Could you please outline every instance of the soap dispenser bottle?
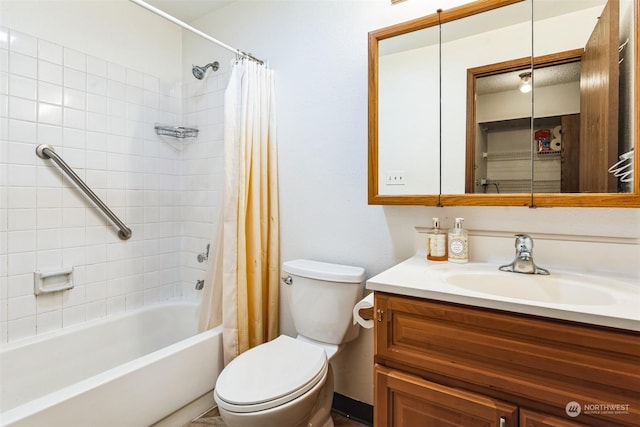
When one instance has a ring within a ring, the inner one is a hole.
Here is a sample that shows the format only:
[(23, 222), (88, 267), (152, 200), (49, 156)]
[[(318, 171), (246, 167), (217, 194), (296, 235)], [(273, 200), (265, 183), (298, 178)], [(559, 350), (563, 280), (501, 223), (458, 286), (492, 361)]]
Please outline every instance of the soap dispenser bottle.
[(448, 261), (458, 263), (468, 263), (468, 233), (462, 227), (463, 218), (455, 218), (454, 228), (448, 231)]
[(433, 226), (427, 233), (427, 254), (426, 259), (434, 261), (445, 261), (448, 259), (447, 254), (447, 233), (440, 229), (439, 218), (432, 218)]

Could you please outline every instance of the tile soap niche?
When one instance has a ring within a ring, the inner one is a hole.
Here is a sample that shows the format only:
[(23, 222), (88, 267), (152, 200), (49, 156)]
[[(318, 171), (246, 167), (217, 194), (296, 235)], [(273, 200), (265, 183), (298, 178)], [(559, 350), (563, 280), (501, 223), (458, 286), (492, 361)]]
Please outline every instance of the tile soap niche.
[(34, 272), (34, 294), (37, 295), (73, 289), (74, 286), (73, 281), (73, 267), (69, 268), (65, 268), (57, 270), (39, 271)]

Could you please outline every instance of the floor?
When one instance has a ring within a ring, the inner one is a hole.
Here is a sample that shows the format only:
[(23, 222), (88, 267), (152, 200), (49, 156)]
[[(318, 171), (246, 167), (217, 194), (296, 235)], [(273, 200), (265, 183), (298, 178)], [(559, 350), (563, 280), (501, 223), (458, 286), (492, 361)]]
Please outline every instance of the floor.
[[(217, 408), (216, 408), (203, 415), (190, 423), (188, 427), (203, 427), (207, 426), (222, 427), (226, 427), (220, 416)], [(339, 414), (333, 413), (332, 416), (335, 426), (336, 427), (364, 427), (368, 425), (366, 424), (359, 423)]]

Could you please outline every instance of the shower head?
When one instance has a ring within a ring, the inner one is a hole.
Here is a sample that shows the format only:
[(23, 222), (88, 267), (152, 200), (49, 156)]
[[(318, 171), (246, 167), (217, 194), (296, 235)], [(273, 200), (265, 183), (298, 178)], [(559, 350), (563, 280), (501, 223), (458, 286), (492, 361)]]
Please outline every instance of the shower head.
[(219, 63), (216, 61), (203, 66), (203, 67), (195, 65), (192, 66), (192, 72), (195, 78), (199, 80), (203, 79), (208, 68), (212, 68), (214, 70), (212, 71), (217, 71), (219, 67)]

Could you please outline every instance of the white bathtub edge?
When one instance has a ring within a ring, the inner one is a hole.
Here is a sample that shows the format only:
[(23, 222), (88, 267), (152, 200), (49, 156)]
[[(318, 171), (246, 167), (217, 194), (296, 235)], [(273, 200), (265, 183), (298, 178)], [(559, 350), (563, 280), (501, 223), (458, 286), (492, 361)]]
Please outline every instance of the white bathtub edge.
[[(192, 347), (216, 336), (216, 341), (209, 344), (219, 349), (218, 360), (211, 360), (211, 365), (201, 367), (202, 371), (211, 371), (211, 375), (217, 376), (222, 368), (221, 343), (222, 326), (220, 325), (212, 329), (200, 333), (167, 347), (128, 362), (34, 400), (6, 411), (0, 414), (0, 427), (13, 426), (13, 425), (26, 426), (38, 425), (29, 420), (33, 415), (33, 406), (39, 407), (41, 412), (54, 408), (58, 405), (74, 399), (82, 399), (83, 395), (99, 387), (121, 379), (129, 374), (138, 375), (140, 369), (148, 367), (160, 362), (168, 356), (184, 351), (192, 351)], [(208, 392), (213, 400), (213, 393), (205, 388), (201, 387), (200, 391), (205, 397)], [(192, 418), (204, 412), (207, 408), (201, 410), (200, 406), (196, 406), (200, 412), (196, 413)], [(157, 421), (157, 419), (147, 419), (146, 426)], [(214, 405), (207, 403), (209, 408)], [(198, 403), (204, 406), (204, 401)], [(213, 388), (214, 383), (208, 386)], [(201, 399), (197, 398), (192, 403)], [(185, 407), (192, 404), (186, 403)]]

